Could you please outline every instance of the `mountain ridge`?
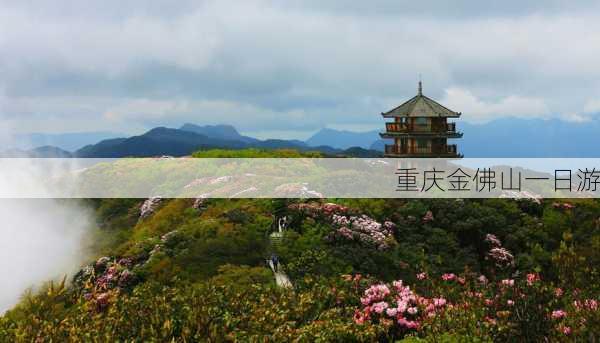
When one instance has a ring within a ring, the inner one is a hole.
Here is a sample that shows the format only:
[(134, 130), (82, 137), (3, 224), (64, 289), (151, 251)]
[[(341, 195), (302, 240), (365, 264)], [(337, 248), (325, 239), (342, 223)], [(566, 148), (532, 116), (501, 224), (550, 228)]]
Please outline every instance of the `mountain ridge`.
[(232, 125), (201, 126), (190, 124), (185, 124), (179, 129), (160, 127), (154, 128), (140, 135), (124, 138), (118, 138), (101, 141), (84, 147), (71, 154), (75, 157), (87, 158), (149, 157), (165, 155), (176, 156), (185, 156), (202, 149), (214, 149), (218, 148), (233, 149), (253, 148), (272, 149), (296, 149), (302, 151), (314, 150), (331, 155), (342, 155), (379, 157), (381, 153), (367, 149), (355, 147), (347, 152), (342, 149), (336, 149), (326, 145), (311, 146), (302, 141), (296, 140), (271, 139), (261, 140), (246, 136), (240, 135)]
[[(182, 156), (191, 154), (194, 150), (214, 148), (239, 149), (245, 148), (314, 150), (333, 155), (347, 154), (351, 156), (359, 156), (375, 157), (381, 155), (385, 142), (378, 137), (379, 130), (356, 132), (326, 128), (320, 130), (305, 141), (278, 139), (268, 139), (262, 140), (240, 134), (233, 125), (199, 125), (186, 123), (178, 129), (162, 127), (154, 128), (142, 134), (128, 137), (104, 139), (71, 152), (59, 147), (45, 146), (29, 150), (21, 149), (9, 149), (4, 152), (3, 156), (66, 157), (116, 157), (135, 156), (144, 157), (162, 155)], [(600, 153), (596, 150), (600, 143), (600, 121), (596, 120), (584, 123), (574, 123), (557, 120), (527, 119), (500, 119), (484, 124), (474, 124), (457, 121), (457, 129), (465, 134), (462, 139), (450, 140), (450, 144), (458, 144), (458, 149), (466, 157), (496, 158), (507, 157), (519, 158), (530, 157), (597, 157)]]

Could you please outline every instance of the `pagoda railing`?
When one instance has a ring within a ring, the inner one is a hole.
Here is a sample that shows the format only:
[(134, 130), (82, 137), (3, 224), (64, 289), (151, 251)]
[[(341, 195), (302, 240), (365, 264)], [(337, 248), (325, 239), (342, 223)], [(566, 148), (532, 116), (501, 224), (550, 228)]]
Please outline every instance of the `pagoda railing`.
[(456, 132), (456, 123), (446, 123), (447, 130), (445, 131), (449, 132), (454, 133)]
[(410, 132), (441, 132), (456, 133), (456, 127), (455, 123), (444, 123), (446, 129), (444, 132), (444, 126), (440, 127), (436, 125), (432, 126), (428, 125), (410, 125), (407, 123), (386, 123), (386, 131), (389, 132), (407, 133)]
[(453, 145), (447, 145), (444, 147), (402, 147), (394, 145), (385, 145), (385, 154), (395, 154), (399, 155), (410, 154), (449, 154), (453, 155), (457, 153), (457, 147), (454, 143)]
[(389, 132), (405, 132), (409, 130), (409, 125), (405, 123), (386, 123), (386, 130)]

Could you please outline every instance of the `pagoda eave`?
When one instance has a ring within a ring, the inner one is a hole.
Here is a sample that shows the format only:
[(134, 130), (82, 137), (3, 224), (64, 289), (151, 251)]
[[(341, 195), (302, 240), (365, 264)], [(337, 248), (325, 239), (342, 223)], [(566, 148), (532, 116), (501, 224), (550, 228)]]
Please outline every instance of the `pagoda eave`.
[(382, 113), (381, 113), (382, 117), (385, 118), (417, 118), (421, 117), (428, 118), (459, 118), (461, 115), (461, 113), (449, 114), (426, 115), (421, 116), (417, 115), (398, 114)]

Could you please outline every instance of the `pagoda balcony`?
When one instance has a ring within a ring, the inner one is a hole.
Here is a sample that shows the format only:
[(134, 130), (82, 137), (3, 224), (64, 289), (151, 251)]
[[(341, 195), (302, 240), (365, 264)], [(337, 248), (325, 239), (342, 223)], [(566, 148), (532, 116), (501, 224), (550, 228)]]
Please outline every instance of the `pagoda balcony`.
[(441, 146), (425, 147), (402, 147), (395, 145), (385, 145), (385, 154), (388, 155), (416, 155), (414, 156), (423, 155), (450, 156), (459, 156), (457, 152), (457, 146), (454, 144), (450, 145)]
[(427, 133), (444, 134), (448, 134), (452, 135), (457, 134), (456, 127), (456, 123), (445, 123), (441, 125), (413, 125), (406, 123), (386, 123), (386, 133), (394, 134), (395, 133)]
[(457, 155), (457, 146), (456, 144), (452, 144), (450, 145), (446, 145), (446, 153), (455, 155), (456, 153)]
[(456, 131), (456, 123), (452, 122), (453, 123), (446, 123), (446, 131), (451, 133), (455, 133)]
[(386, 123), (386, 131), (389, 132), (408, 132), (409, 130), (409, 125), (405, 123)]

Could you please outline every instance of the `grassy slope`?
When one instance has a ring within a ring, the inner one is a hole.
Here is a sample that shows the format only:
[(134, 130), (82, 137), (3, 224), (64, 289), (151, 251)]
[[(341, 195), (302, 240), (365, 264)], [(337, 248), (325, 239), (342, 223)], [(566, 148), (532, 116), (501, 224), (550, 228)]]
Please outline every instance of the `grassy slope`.
[[(119, 288), (101, 288), (94, 284), (53, 285), (39, 294), (26, 296), (21, 304), (0, 319), (0, 340), (32, 340), (38, 337), (60, 340), (85, 340), (91, 337), (113, 340), (166, 340), (173, 337), (190, 340), (199, 340), (272, 335), (272, 339), (345, 337), (349, 339), (370, 340), (381, 336), (385, 330), (380, 326), (359, 327), (350, 320), (359, 295), (339, 282), (342, 274), (361, 274), (385, 281), (401, 279), (413, 282), (418, 271), (427, 270), (432, 274), (447, 272), (480, 271), (486, 268), (484, 238), (487, 233), (494, 233), (515, 256), (518, 270), (541, 272), (545, 279), (598, 295), (598, 263), (600, 259), (600, 202), (592, 199), (571, 201), (576, 206), (572, 211), (555, 208), (550, 201), (540, 205), (531, 202), (500, 199), (474, 200), (427, 200), (331, 199), (379, 221), (390, 220), (396, 222), (395, 243), (388, 251), (378, 251), (350, 242), (333, 244), (324, 239), (331, 230), (329, 223), (288, 210), (286, 201), (258, 200), (208, 200), (200, 211), (192, 207), (194, 199), (164, 200), (150, 217), (139, 220), (140, 199), (107, 199), (90, 201), (96, 212), (100, 228), (93, 247), (96, 257), (108, 256), (115, 261), (125, 258), (134, 260), (129, 268), (135, 276), (135, 282)], [(292, 227), (277, 250), (296, 286), (295, 294), (274, 288), (271, 272), (263, 264), (272, 251), (268, 239), (274, 213), (287, 213), (293, 217)], [(562, 244), (571, 247), (577, 259), (567, 271), (558, 263)], [(232, 157), (228, 151), (198, 153), (198, 157)], [(435, 220), (428, 222), (421, 220), (428, 210), (432, 212)], [(98, 300), (100, 294), (107, 294), (107, 308)], [(342, 290), (337, 295), (331, 293), (332, 287)], [(285, 157), (294, 157), (294, 153), (284, 152)]]

